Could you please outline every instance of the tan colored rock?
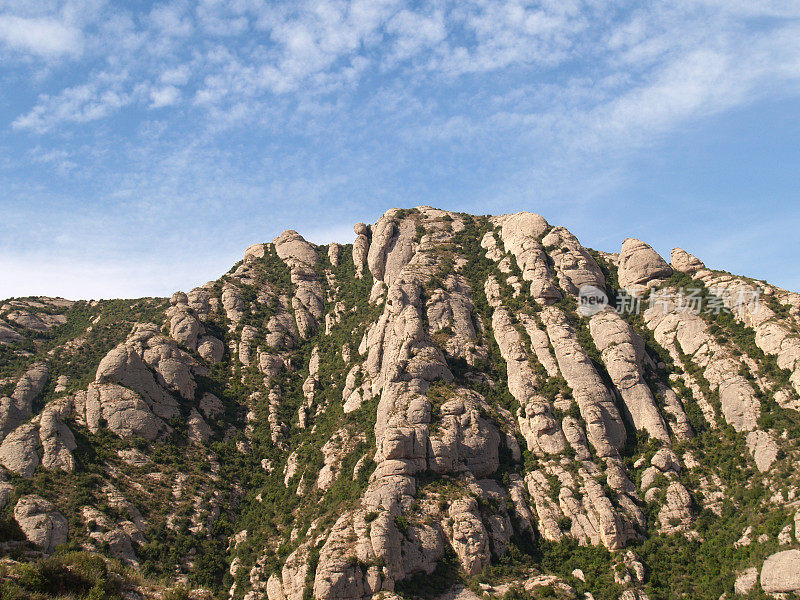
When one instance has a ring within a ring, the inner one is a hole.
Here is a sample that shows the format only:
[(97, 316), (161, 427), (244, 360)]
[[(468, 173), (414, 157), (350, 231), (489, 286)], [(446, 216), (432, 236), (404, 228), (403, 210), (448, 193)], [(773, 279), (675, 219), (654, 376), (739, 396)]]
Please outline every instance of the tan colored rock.
[(800, 550), (792, 549), (773, 554), (766, 559), (761, 570), (760, 582), (763, 590), (768, 593), (787, 593), (800, 591)]
[(605, 310), (592, 316), (589, 325), (590, 331), (596, 345), (602, 356), (610, 377), (619, 391), (635, 428), (647, 431), (650, 437), (669, 443), (669, 433), (665, 422), (658, 410), (654, 397), (643, 377), (644, 342), (626, 321), (614, 310)]
[(672, 471), (677, 473), (681, 471), (681, 465), (678, 457), (672, 449), (668, 448), (660, 448), (651, 459), (651, 464), (662, 472), (664, 473)]
[(40, 461), (37, 451), (39, 440), (36, 425), (29, 423), (18, 427), (5, 438), (0, 446), (0, 463), (9, 470), (23, 477), (28, 478), (32, 477), (34, 472)]
[(287, 230), (273, 241), (276, 253), (291, 269), (296, 267), (305, 269), (316, 265), (318, 260), (318, 255), (314, 246), (308, 242), (299, 234), (293, 230)]
[[(349, 513), (341, 516), (334, 525), (319, 555), (319, 561), (314, 580), (313, 592), (315, 598), (369, 598), (380, 590), (382, 581), (379, 569), (360, 564), (374, 561), (371, 543), (358, 544), (359, 538), (370, 538), (362, 519), (358, 519)], [(356, 533), (355, 528), (360, 530), (361, 536)], [(372, 525), (373, 529), (377, 521), (373, 521)]]
[(159, 385), (141, 355), (134, 347), (130, 347), (123, 343), (118, 346), (106, 355), (101, 361), (96, 374), (96, 383), (101, 384), (118, 384), (130, 389), (145, 398), (156, 413), (166, 418), (170, 418), (178, 414), (177, 402), (168, 392)]
[(792, 542), (792, 531), (793, 525), (790, 523), (783, 527), (779, 533), (777, 537), (779, 545), (790, 545)]
[[(157, 326), (153, 324), (137, 324), (125, 342), (114, 349), (103, 359), (98, 367), (96, 378), (97, 383), (113, 382), (130, 388), (143, 396), (152, 406), (153, 412), (166, 419), (177, 415), (177, 403), (167, 390), (178, 393), (187, 400), (193, 399), (196, 386), (191, 370), (196, 364), (195, 359), (188, 353), (180, 349), (175, 341), (161, 334)], [(150, 369), (156, 371), (154, 377)]]
[(364, 267), (366, 266), (370, 243), (369, 238), (371, 232), (369, 226), (363, 223), (357, 223), (354, 228), (357, 237), (354, 242), (352, 251), (353, 259), (356, 271), (356, 275), (359, 279), (363, 277)]
[(672, 481), (667, 488), (666, 495), (666, 502), (659, 512), (658, 517), (661, 531), (667, 533), (671, 533), (679, 531), (687, 531), (691, 524), (691, 499), (689, 493), (682, 484), (676, 481)]
[(333, 242), (328, 247), (328, 257), (330, 262), (332, 266), (337, 267), (339, 266), (341, 259), (342, 246), (340, 244)]
[(549, 339), (546, 332), (540, 328), (532, 317), (526, 314), (520, 314), (518, 317), (522, 323), (530, 340), (531, 346), (536, 356), (536, 358), (544, 367), (549, 377), (559, 376), (559, 372), (557, 363), (550, 347)]
[(389, 285), (396, 279), (402, 269), (410, 260), (414, 253), (413, 241), (416, 235), (416, 217), (412, 215), (401, 219), (396, 218), (397, 210), (393, 209), (382, 216), (372, 229), (372, 237), (367, 258), (367, 264), (375, 279), (382, 281)]
[(705, 264), (693, 255), (680, 248), (673, 248), (671, 252), (671, 266), (677, 271), (689, 274), (705, 269)]
[(759, 430), (749, 432), (746, 439), (747, 446), (753, 456), (757, 467), (760, 472), (767, 472), (776, 459), (778, 451), (778, 446), (775, 440), (769, 433)]
[(14, 489), (13, 485), (5, 481), (0, 481), (0, 509), (2, 509), (6, 504), (8, 500), (12, 495), (14, 493)]
[(184, 293), (180, 302), (177, 302), (167, 310), (166, 314), (170, 321), (170, 337), (190, 350), (196, 350), (198, 345), (198, 337), (203, 329), (200, 322), (194, 312), (188, 305), (188, 299)]
[(89, 429), (93, 433), (97, 433), (103, 421), (107, 428), (122, 438), (137, 435), (153, 441), (160, 432), (168, 430), (166, 424), (157, 416), (153, 412), (147, 402), (134, 391), (116, 384), (92, 383), (87, 390), (85, 404), (85, 420)]
[(10, 321), (24, 328), (39, 332), (47, 331), (52, 325), (48, 324), (41, 318), (39, 316), (26, 311), (12, 311), (5, 316)]
[(237, 286), (226, 282), (223, 286), (223, 290), (221, 299), (223, 308), (227, 318), (230, 322), (230, 327), (233, 328), (240, 322), (244, 314), (245, 306), (241, 296), (241, 292)]
[(487, 296), (490, 304), (495, 308), (492, 318), (492, 328), (502, 356), (507, 366), (509, 392), (520, 402), (521, 411), (518, 417), (519, 424), (529, 450), (540, 455), (558, 453), (564, 450), (566, 441), (560, 425), (553, 415), (553, 408), (549, 402), (536, 391), (536, 379), (524, 348), (522, 338), (514, 326), (509, 314), (501, 305), (499, 297), (491, 290), (491, 280), (487, 285)]
[(10, 397), (0, 398), (0, 441), (14, 429), (31, 417), (33, 401), (40, 395), (44, 388), (49, 374), (49, 370), (46, 363), (37, 362), (32, 364), (18, 381)]
[[(477, 477), (485, 477), (495, 472), (499, 466), (499, 457), (500, 435), (496, 428), (488, 421), (480, 416), (481, 398), (476, 394), (465, 390), (451, 400), (447, 401), (440, 407), (441, 419), (437, 424), (436, 432), (429, 433), (428, 441), (429, 447), (428, 458), (430, 470), (441, 473), (468, 471)], [(389, 458), (413, 456), (419, 453), (413, 448), (405, 448), (399, 453), (384, 454)], [(408, 438), (401, 433), (404, 447)]]
[(13, 329), (6, 323), (0, 320), (0, 344), (10, 345), (18, 343), (24, 340), (23, 336), (18, 333)]
[(620, 286), (633, 293), (640, 293), (660, 280), (669, 277), (672, 273), (672, 269), (655, 250), (646, 243), (634, 238), (627, 238), (623, 243), (619, 258), (619, 264), (618, 277)]
[(26, 495), (19, 499), (14, 509), (14, 517), (27, 539), (39, 548), (46, 554), (51, 554), (57, 546), (67, 541), (68, 525), (66, 518), (58, 511), (52, 503), (36, 495)]
[(454, 501), (448, 510), (448, 516), (452, 519), (451, 534), (451, 543), (459, 559), (462, 569), (469, 575), (474, 575), (481, 572), (490, 562), (489, 536), (482, 522), (475, 499), (471, 498), (465, 498)]
[[(750, 567), (738, 574), (734, 584), (734, 590), (736, 594), (743, 595), (748, 595), (758, 582), (758, 569), (755, 567)], [(673, 251), (673, 258), (674, 256), (674, 249)]]
[(73, 472), (75, 468), (75, 460), (71, 453), (78, 447), (73, 434), (63, 420), (73, 415), (71, 402), (56, 401), (48, 404), (42, 412), (39, 423), (39, 437), (43, 448), (42, 467), (51, 470), (61, 470), (67, 472)]
[(56, 385), (54, 389), (54, 393), (58, 394), (67, 391), (67, 385), (69, 381), (69, 377), (65, 375), (60, 375), (56, 380)]
[[(684, 360), (684, 354), (696, 365), (703, 368), (703, 375), (713, 389), (717, 390), (725, 420), (739, 432), (756, 430), (760, 412), (760, 401), (753, 386), (740, 372), (746, 365), (726, 348), (719, 344), (708, 331), (708, 326), (700, 315), (681, 309), (675, 296), (668, 292), (658, 303), (646, 309), (643, 314), (647, 327), (652, 330), (656, 341), (668, 350), (678, 365)], [(697, 389), (694, 395), (698, 402), (708, 402), (696, 385)], [(714, 424), (713, 411), (704, 413)], [(691, 376), (685, 375), (684, 380), (691, 385)]]
[(189, 307), (193, 309), (199, 318), (202, 320), (209, 318), (210, 314), (217, 311), (221, 306), (220, 299), (212, 295), (211, 290), (214, 290), (215, 282), (210, 282), (203, 286), (194, 289), (187, 294), (187, 300)]
[(209, 426), (198, 411), (194, 408), (192, 408), (188, 419), (188, 436), (190, 440), (200, 444), (206, 443), (211, 437), (213, 433)]
[(206, 392), (200, 400), (198, 405), (201, 412), (205, 417), (207, 419), (215, 419), (225, 413), (225, 408), (221, 400), (213, 394)]
[(258, 334), (258, 329), (250, 325), (245, 325), (242, 329), (238, 346), (238, 359), (243, 366), (250, 366), (252, 360), (254, 356), (253, 350), (257, 340)]
[(672, 388), (661, 382), (656, 382), (656, 393), (667, 416), (667, 423), (674, 436), (680, 441), (691, 439), (694, 435), (689, 419), (685, 412), (683, 404)]
[(210, 363), (215, 364), (221, 362), (224, 354), (224, 345), (222, 341), (215, 337), (210, 335), (206, 335), (199, 338), (197, 346), (197, 350), (201, 357)]
[(560, 371), (570, 387), (587, 428), (587, 437), (600, 456), (613, 456), (624, 445), (626, 437), (624, 424), (608, 390), (592, 364), (590, 359), (578, 341), (574, 330), (562, 312), (557, 307), (547, 307), (542, 312), (542, 318), (553, 347)]
[(243, 259), (245, 263), (251, 262), (264, 257), (266, 253), (266, 244), (261, 243), (259, 244), (254, 244), (250, 246), (245, 250)]
[(795, 514), (794, 518), (795, 534), (795, 538), (799, 543), (800, 541), (800, 510), (798, 510)]
[(589, 285), (601, 289), (605, 289), (605, 278), (599, 266), (591, 255), (579, 242), (577, 238), (564, 227), (554, 227), (542, 238), (542, 243), (554, 262), (559, 279), (560, 287), (570, 294), (577, 295), (581, 287)]
[[(316, 273), (316, 266), (319, 258), (315, 247), (307, 241), (295, 231), (289, 229), (273, 241), (276, 252), (290, 269), (294, 293), (291, 302), (297, 325), (297, 330), (301, 338), (307, 339), (312, 333), (323, 321), (323, 290)], [(272, 345), (268, 339), (268, 344)]]
[(531, 283), (531, 297), (547, 302), (559, 299), (561, 295), (555, 284), (553, 275), (548, 265), (547, 255), (542, 244), (538, 239), (548, 231), (549, 225), (542, 216), (530, 213), (523, 212), (494, 218), (494, 222), (501, 226), (501, 239), (507, 251), (511, 252), (522, 272), (523, 279)]

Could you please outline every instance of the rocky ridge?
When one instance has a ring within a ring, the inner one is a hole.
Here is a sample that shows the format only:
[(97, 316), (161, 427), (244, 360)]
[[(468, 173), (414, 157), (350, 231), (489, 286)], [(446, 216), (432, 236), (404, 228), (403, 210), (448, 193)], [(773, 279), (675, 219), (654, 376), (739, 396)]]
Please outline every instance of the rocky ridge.
[[(529, 212), (486, 218), (420, 207), (390, 210), (373, 225), (357, 224), (353, 245), (316, 246), (294, 231), (246, 249), (243, 260), (219, 279), (169, 299), (75, 302), (46, 298), (12, 299), (0, 305), (0, 505), (9, 539), (2, 543), (47, 555), (68, 548), (103, 553), (145, 573), (204, 588), (218, 597), (277, 600), (528, 595), (532, 597), (642, 599), (800, 593), (797, 460), (800, 453), (800, 295), (754, 280), (714, 271), (686, 251), (675, 248), (668, 263), (641, 240), (625, 239), (618, 255), (587, 250), (568, 230)], [(607, 307), (587, 317), (578, 312), (578, 291), (589, 284), (614, 299), (625, 291), (643, 306), (638, 314)], [(698, 298), (716, 311), (691, 310)], [(692, 568), (680, 562), (689, 553), (696, 558)]]

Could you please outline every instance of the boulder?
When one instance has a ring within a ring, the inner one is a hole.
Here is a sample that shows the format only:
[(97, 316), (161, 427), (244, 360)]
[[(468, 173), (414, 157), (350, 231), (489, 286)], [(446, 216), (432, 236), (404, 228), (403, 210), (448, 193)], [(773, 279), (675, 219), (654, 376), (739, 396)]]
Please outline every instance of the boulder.
[(254, 244), (250, 246), (245, 250), (243, 259), (245, 263), (248, 263), (264, 257), (266, 252), (266, 244), (261, 243), (257, 244)]
[(705, 269), (705, 264), (693, 255), (678, 247), (672, 249), (671, 254), (671, 265), (674, 270), (689, 274)]
[(0, 344), (4, 344), (9, 345), (18, 343), (24, 340), (23, 336), (18, 333), (13, 329), (6, 323), (0, 320)]
[(353, 244), (352, 254), (357, 277), (362, 279), (367, 260), (370, 242), (369, 240), (370, 230), (369, 226), (363, 223), (359, 223), (354, 226), (354, 230), (357, 236)]
[(577, 295), (580, 289), (585, 286), (593, 286), (601, 289), (605, 288), (605, 278), (600, 267), (588, 251), (580, 243), (576, 237), (565, 228), (559, 226), (551, 229), (542, 239), (542, 243), (553, 261), (559, 278), (560, 287), (572, 295)]
[(9, 470), (23, 477), (31, 478), (40, 461), (37, 451), (39, 440), (37, 427), (30, 423), (20, 426), (5, 438), (0, 446), (0, 463)]
[(646, 243), (634, 238), (627, 238), (623, 243), (619, 258), (618, 278), (620, 286), (633, 293), (641, 292), (660, 280), (669, 277), (672, 273), (672, 269), (656, 251)]
[(18, 381), (10, 397), (3, 397), (0, 401), (0, 442), (10, 432), (31, 417), (33, 401), (40, 395), (44, 388), (49, 374), (49, 370), (46, 363), (36, 362), (30, 366)]
[(760, 472), (767, 472), (776, 459), (778, 452), (778, 446), (775, 440), (769, 433), (759, 430), (748, 432), (746, 440), (747, 446), (751, 453)]
[(209, 440), (213, 433), (209, 426), (198, 411), (194, 408), (192, 408), (188, 419), (188, 436), (190, 440), (199, 444), (203, 444)]
[(506, 250), (512, 253), (522, 273), (523, 280), (531, 282), (531, 296), (541, 301), (546, 302), (554, 301), (561, 297), (548, 264), (548, 257), (542, 244), (539, 240), (549, 229), (549, 225), (545, 219), (539, 215), (525, 212), (495, 218), (495, 222), (501, 226), (501, 239)]
[(39, 437), (43, 448), (42, 467), (51, 470), (60, 470), (71, 473), (75, 468), (75, 460), (72, 453), (77, 447), (73, 433), (63, 420), (72, 415), (71, 403), (56, 401), (49, 404), (43, 411), (40, 418)]
[[(743, 595), (747, 595), (755, 586), (758, 580), (758, 569), (755, 567), (750, 567), (738, 574), (734, 584), (734, 590), (736, 594)], [(673, 252), (673, 259), (674, 257), (674, 250)]]
[(367, 264), (375, 279), (384, 282), (389, 285), (396, 279), (402, 269), (410, 260), (414, 253), (414, 247), (413, 242), (416, 235), (416, 220), (413, 216), (397, 219), (397, 210), (390, 210), (379, 219), (372, 231), (372, 237), (367, 258)]
[(85, 419), (89, 430), (93, 433), (98, 432), (102, 424), (121, 438), (137, 435), (150, 440), (155, 439), (162, 430), (168, 430), (166, 424), (157, 416), (153, 412), (143, 398), (131, 389), (112, 383), (94, 383), (89, 385), (86, 393), (85, 408)]
[(328, 247), (328, 257), (330, 262), (332, 266), (337, 267), (339, 266), (341, 259), (342, 246), (340, 244), (333, 242)]
[(197, 352), (207, 361), (213, 364), (219, 363), (222, 359), (224, 354), (224, 343), (214, 336), (206, 335), (199, 338), (197, 346)]
[(34, 544), (46, 554), (51, 554), (57, 546), (66, 542), (68, 534), (68, 523), (65, 517), (58, 511), (52, 503), (36, 495), (26, 495), (19, 499), (14, 509), (14, 517), (27, 539)]
[(792, 549), (773, 554), (766, 559), (761, 570), (760, 582), (763, 590), (768, 593), (788, 593), (800, 591), (800, 550)]

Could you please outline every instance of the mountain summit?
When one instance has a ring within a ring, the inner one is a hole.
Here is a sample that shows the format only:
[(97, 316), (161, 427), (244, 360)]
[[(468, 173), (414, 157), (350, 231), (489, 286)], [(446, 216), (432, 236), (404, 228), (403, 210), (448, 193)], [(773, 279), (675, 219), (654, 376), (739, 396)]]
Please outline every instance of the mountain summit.
[(422, 207), (390, 210), (373, 225), (356, 224), (353, 244), (316, 246), (294, 231), (246, 249), (243, 260), (219, 279), (167, 299), (72, 301), (54, 298), (16, 298), (0, 303), (0, 513), (3, 597), (40, 597), (71, 592), (77, 597), (366, 600), (408, 598), (562, 598), (646, 600), (800, 593), (800, 295), (759, 281), (714, 270), (678, 247), (667, 261), (642, 240), (628, 238), (616, 254), (587, 249), (567, 230), (531, 213), (479, 217)]

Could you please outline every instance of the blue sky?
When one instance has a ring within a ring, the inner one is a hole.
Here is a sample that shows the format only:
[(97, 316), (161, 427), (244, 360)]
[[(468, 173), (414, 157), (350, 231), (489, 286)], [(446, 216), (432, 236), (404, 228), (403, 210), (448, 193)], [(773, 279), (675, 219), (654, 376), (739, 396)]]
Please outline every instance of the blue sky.
[(293, 227), (314, 242), (352, 241), (355, 221), (372, 222), (389, 207), (426, 204), (485, 215), (530, 210), (572, 230), (586, 246), (616, 252), (626, 236), (640, 237), (667, 256), (672, 246), (682, 246), (713, 266), (800, 291), (800, 3), (793, 1), (677, 0), (670, 2), (605, 2), (598, 0), (407, 2), (399, 0), (288, 2), (254, 0), (147, 2), (0, 0), (0, 297), (48, 294), (80, 299), (164, 295), (215, 279), (240, 257), (245, 247)]

